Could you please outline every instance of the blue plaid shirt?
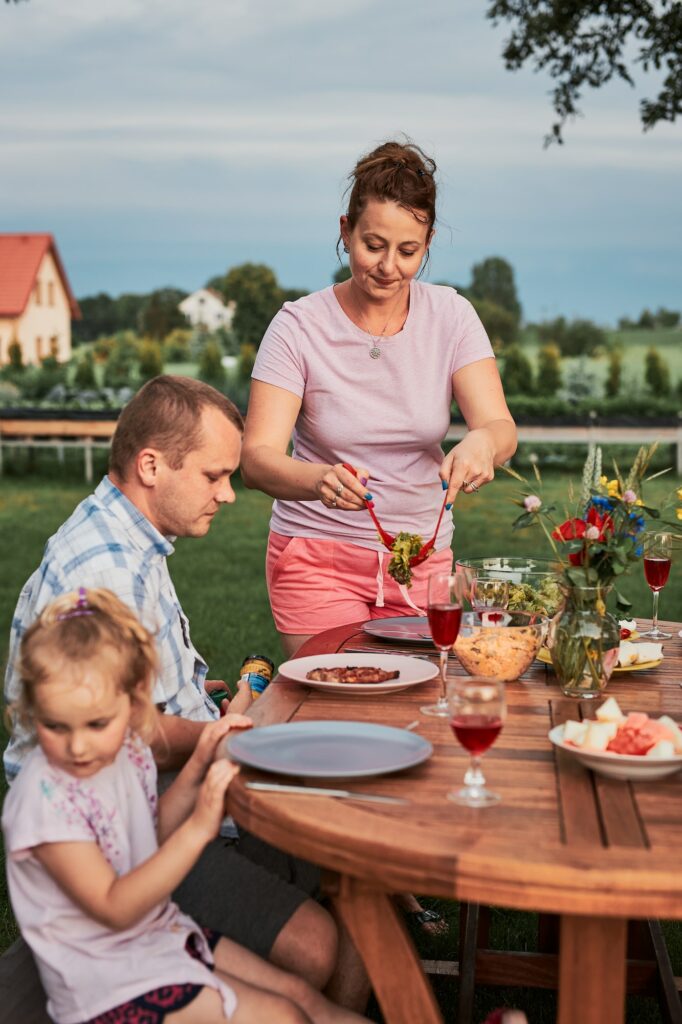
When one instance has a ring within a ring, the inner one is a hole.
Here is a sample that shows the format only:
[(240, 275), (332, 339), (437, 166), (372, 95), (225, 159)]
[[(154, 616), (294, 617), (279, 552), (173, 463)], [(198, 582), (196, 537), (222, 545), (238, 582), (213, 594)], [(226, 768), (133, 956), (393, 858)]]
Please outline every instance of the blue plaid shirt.
[[(59, 595), (84, 587), (107, 587), (132, 608), (145, 626), (156, 636), (160, 667), (154, 690), (154, 702), (165, 705), (165, 712), (196, 721), (208, 721), (219, 716), (219, 712), (204, 690), (207, 665), (192, 645), (188, 621), (182, 610), (169, 574), (166, 559), (174, 550), (173, 546), (105, 475), (93, 494), (82, 501), (69, 518), (47, 543), (41, 564), (24, 586), (12, 620), (9, 659), (5, 680), (5, 698), (7, 703), (16, 700), (20, 692), (20, 679), (15, 668), (22, 636), (46, 605)], [(34, 742), (33, 736), (17, 723), (4, 756), (5, 771), (9, 781), (15, 777)]]

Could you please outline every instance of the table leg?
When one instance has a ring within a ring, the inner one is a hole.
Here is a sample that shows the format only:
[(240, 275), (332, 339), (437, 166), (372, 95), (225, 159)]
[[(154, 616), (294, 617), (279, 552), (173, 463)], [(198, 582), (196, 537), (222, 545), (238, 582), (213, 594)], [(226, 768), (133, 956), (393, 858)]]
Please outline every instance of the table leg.
[(332, 897), (336, 909), (349, 932), (365, 965), (386, 1024), (443, 1024), (443, 1019), (429, 982), (423, 972), (418, 955), (403, 921), (390, 896), (351, 877), (341, 875), (338, 880), (338, 886)]
[(560, 931), (559, 1001), (557, 1024), (623, 1024), (625, 1014), (627, 922), (623, 919), (583, 917), (562, 915)]

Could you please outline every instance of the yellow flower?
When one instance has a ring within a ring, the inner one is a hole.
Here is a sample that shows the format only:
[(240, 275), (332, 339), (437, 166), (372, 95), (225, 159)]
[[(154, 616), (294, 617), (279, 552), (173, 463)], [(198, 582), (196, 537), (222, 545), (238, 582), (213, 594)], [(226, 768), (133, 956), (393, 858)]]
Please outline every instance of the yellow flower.
[(618, 479), (614, 479), (607, 482), (606, 485), (609, 497), (620, 497), (620, 485)]
[(606, 486), (608, 482), (608, 479), (606, 475), (602, 475), (600, 478), (600, 485), (602, 486)]
[(678, 499), (681, 500), (682, 500), (682, 487), (678, 489), (676, 493)]
[(676, 511), (676, 516), (678, 520), (682, 520), (682, 508), (677, 508)]

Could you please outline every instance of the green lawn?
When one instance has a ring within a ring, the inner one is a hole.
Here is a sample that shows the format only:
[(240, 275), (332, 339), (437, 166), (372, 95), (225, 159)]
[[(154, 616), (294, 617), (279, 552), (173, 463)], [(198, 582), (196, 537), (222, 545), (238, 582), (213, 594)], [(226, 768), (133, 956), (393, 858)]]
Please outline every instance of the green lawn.
[[(259, 493), (246, 491), (237, 483), (237, 504), (220, 512), (206, 539), (180, 541), (169, 564), (181, 601), (190, 618), (194, 642), (208, 660), (213, 678), (235, 679), (244, 655), (256, 651), (280, 661), (281, 652), (268, 607), (263, 564), (270, 500)], [(3, 553), (2, 585), (0, 591), (0, 658), (4, 663), (9, 625), (20, 587), (38, 563), (45, 542), (89, 489), (83, 482), (60, 479), (52, 466), (53, 476), (4, 477), (0, 485), (0, 549)], [(456, 504), (456, 554), (463, 556), (545, 553), (542, 537), (534, 531), (510, 532), (517, 511), (510, 501), (519, 484), (502, 476), (477, 496), (460, 496)], [(483, 988), (477, 994), (476, 1019), (482, 1019), (492, 1008), (505, 1002), (525, 1007), (533, 1024), (548, 1024), (556, 1018), (553, 995), (517, 989), (507, 993)], [(536, 939), (535, 916), (498, 910), (493, 914), (493, 943), (502, 948), (533, 949)], [(420, 941), (424, 957), (438, 959), (456, 957), (457, 913), (453, 904), (443, 907), (452, 919), (452, 931), (445, 940)], [(682, 573), (678, 562), (660, 601), (663, 618), (682, 620)], [(639, 572), (622, 586), (634, 603), (636, 614), (650, 615), (651, 595)], [(629, 1005), (628, 1020), (632, 1024), (657, 1024), (661, 1018), (651, 1000), (636, 1000)], [(14, 936), (13, 922), (4, 891), (0, 893), (0, 941), (4, 949)], [(568, 500), (568, 478), (556, 476), (547, 478), (545, 493), (562, 504)], [(439, 997), (451, 1018), (456, 988), (453, 979), (441, 978), (436, 980)], [(661, 500), (676, 484), (667, 478), (652, 483), (646, 497), (652, 501)], [(669, 928), (677, 975), (682, 973), (678, 925)], [(67, 471), (77, 475), (79, 463), (75, 461)]]

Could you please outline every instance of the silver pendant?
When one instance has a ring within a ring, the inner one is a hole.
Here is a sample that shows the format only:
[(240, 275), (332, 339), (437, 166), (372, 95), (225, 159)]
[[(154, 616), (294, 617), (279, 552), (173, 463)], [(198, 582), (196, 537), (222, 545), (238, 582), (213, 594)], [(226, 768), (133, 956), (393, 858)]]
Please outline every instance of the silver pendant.
[(375, 360), (379, 358), (381, 354), (380, 350), (378, 346), (374, 345), (369, 351), (370, 357)]

